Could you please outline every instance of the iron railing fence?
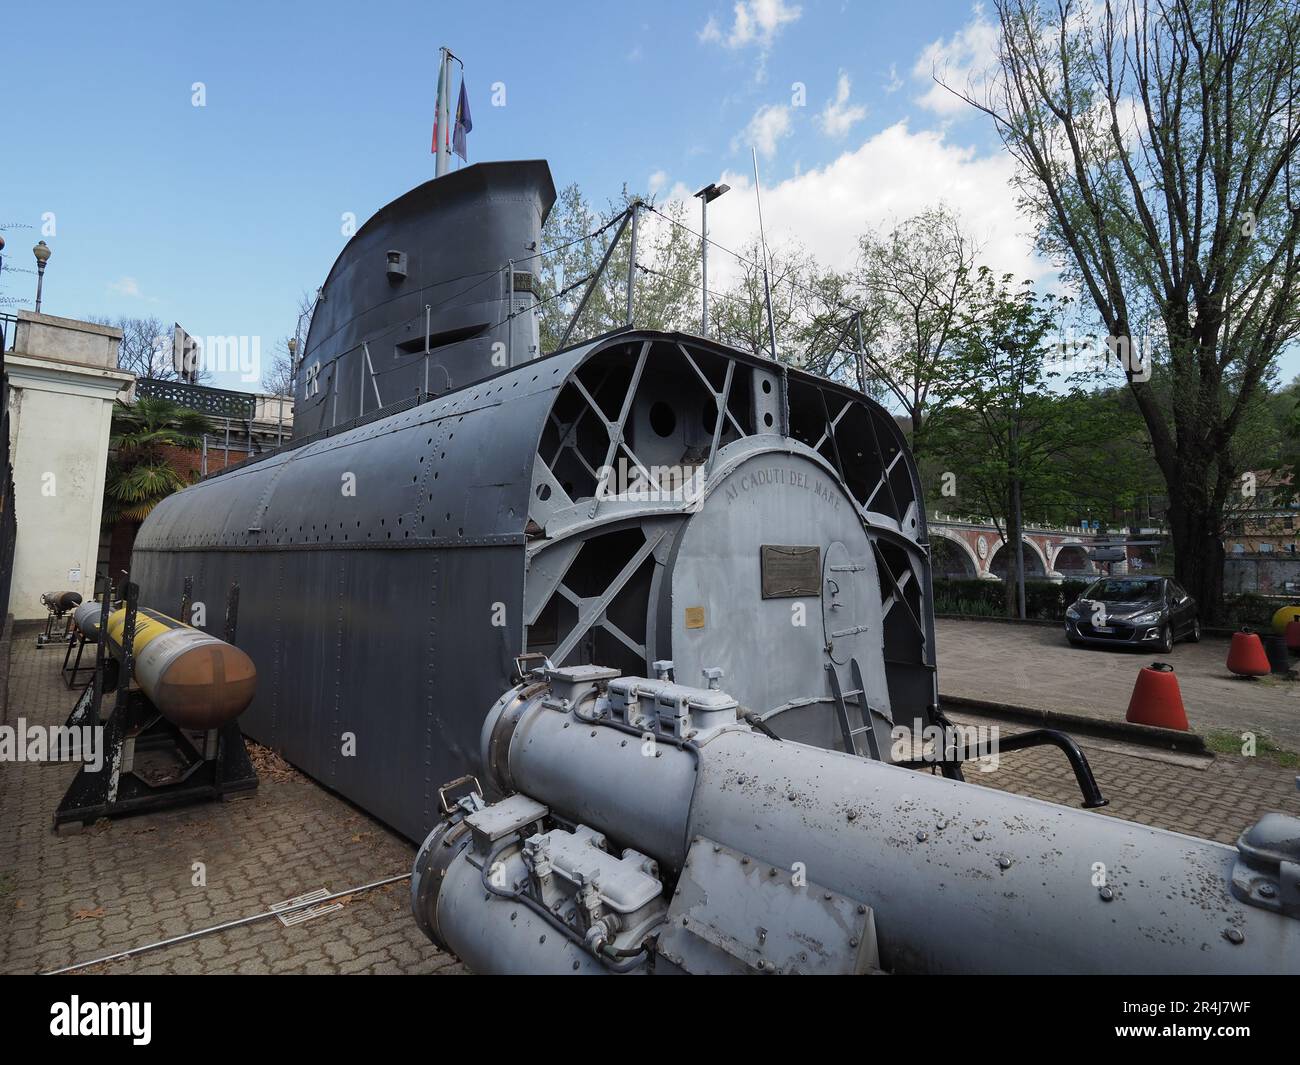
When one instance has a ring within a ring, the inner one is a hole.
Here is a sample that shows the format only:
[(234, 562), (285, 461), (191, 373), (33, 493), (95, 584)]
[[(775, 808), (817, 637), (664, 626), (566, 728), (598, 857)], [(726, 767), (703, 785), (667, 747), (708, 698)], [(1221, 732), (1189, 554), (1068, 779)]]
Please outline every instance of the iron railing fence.
[(256, 397), (248, 393), (174, 381), (141, 378), (136, 381), (135, 391), (137, 398), (142, 396), (169, 400), (187, 408), (215, 417), (251, 422), (255, 415)]
[(0, 353), (13, 351), (16, 337), (17, 316), (13, 314), (0, 312)]

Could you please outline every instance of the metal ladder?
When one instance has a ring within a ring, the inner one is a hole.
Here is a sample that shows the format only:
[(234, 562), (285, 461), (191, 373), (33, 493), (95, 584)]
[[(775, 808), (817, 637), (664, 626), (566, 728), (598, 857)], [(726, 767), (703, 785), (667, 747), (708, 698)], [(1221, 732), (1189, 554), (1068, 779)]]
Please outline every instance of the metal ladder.
[[(892, 729), (893, 721), (891, 714), (886, 710), (871, 707), (867, 701), (860, 667), (856, 658), (851, 658), (850, 663), (851, 678), (855, 688), (847, 692), (841, 690), (838, 674), (833, 662), (829, 665), (830, 680), (839, 722), (847, 753), (883, 761), (874, 726), (873, 714), (878, 715), (888, 722)], [(856, 701), (862, 725), (853, 727), (849, 716), (847, 698)], [(864, 735), (866, 739), (867, 750), (865, 754), (858, 748), (857, 738)]]

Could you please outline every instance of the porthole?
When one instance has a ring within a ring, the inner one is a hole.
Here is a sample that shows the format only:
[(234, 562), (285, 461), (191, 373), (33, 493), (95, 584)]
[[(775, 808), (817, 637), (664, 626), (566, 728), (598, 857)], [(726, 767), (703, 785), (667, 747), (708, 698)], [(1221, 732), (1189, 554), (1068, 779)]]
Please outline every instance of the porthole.
[(649, 413), (650, 426), (657, 435), (664, 438), (671, 436), (676, 428), (677, 417), (672, 407), (663, 401), (657, 401), (651, 407)]

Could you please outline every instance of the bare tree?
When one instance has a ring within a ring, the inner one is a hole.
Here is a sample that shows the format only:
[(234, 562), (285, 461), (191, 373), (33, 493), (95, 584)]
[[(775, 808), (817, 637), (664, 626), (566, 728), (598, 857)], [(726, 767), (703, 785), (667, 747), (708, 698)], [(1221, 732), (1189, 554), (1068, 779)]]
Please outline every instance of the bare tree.
[[(115, 319), (104, 316), (89, 316), (86, 320), (102, 325), (106, 325), (121, 329), (123, 335), (120, 344), (117, 364), (119, 368), (134, 373), (137, 377), (165, 381), (177, 381), (181, 379), (181, 372), (174, 355), (174, 327), (166, 325), (157, 317), (119, 317)], [(199, 367), (199, 381), (211, 380), (212, 374), (205, 368)]]
[[(1225, 501), (1237, 484), (1231, 442), (1281, 350), (1300, 333), (1300, 80), (1295, 59), (1300, 46), (1300, 7), (1284, 0), (1060, 0), (1050, 5), (1033, 0), (996, 0), (1000, 35), (996, 70), (985, 85), (953, 90), (991, 117), (1006, 147), (1018, 161), (1022, 204), (1038, 218), (1041, 247), (1058, 260), (1095, 306), (1119, 355), (1128, 354), (1126, 375), (1167, 487), (1177, 578), (1214, 614), (1220, 607), (1223, 550), (1220, 538)], [(1133, 358), (1138, 333), (1149, 322), (1161, 333), (1156, 362), (1169, 383), (1163, 399), (1143, 361)]]
[[(812, 343), (814, 336), (826, 331), (824, 317), (828, 302), (834, 303), (836, 295), (818, 287), (823, 278), (814, 259), (804, 248), (792, 242), (767, 250), (768, 276), (777, 359), (795, 366), (807, 366), (821, 373), (827, 357)], [(710, 290), (711, 334), (719, 340), (757, 355), (773, 356), (768, 328), (763, 270), (764, 249), (756, 238), (742, 247), (736, 257), (738, 276), (722, 290)]]
[(283, 396), (291, 396), (294, 390), (294, 367), (289, 348), (290, 337), (282, 337), (277, 345), (269, 367), (262, 375), (261, 386), (268, 395)]
[[(261, 385), (268, 395), (293, 396), (297, 363), (305, 355), (306, 342), (316, 304), (316, 296), (304, 290), (298, 301), (293, 333), (280, 338), (275, 348), (272, 360), (266, 371), (262, 374)], [(296, 340), (297, 348), (296, 356), (291, 350), (290, 340)]]

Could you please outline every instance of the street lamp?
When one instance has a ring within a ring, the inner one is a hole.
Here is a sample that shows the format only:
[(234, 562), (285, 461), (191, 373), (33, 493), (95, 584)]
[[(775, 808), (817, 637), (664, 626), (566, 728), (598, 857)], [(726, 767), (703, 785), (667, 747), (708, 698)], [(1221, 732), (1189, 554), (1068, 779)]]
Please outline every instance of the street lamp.
[(708, 298), (707, 275), (708, 241), (707, 218), (707, 205), (730, 190), (730, 185), (711, 183), (693, 195), (701, 199), (702, 221), (702, 310), (701, 335), (708, 338)]
[(42, 239), (33, 248), (33, 253), (37, 263), (38, 281), (35, 305), (35, 312), (40, 314), (42, 296), (43, 278), (47, 262), (52, 253), (46, 244)]

